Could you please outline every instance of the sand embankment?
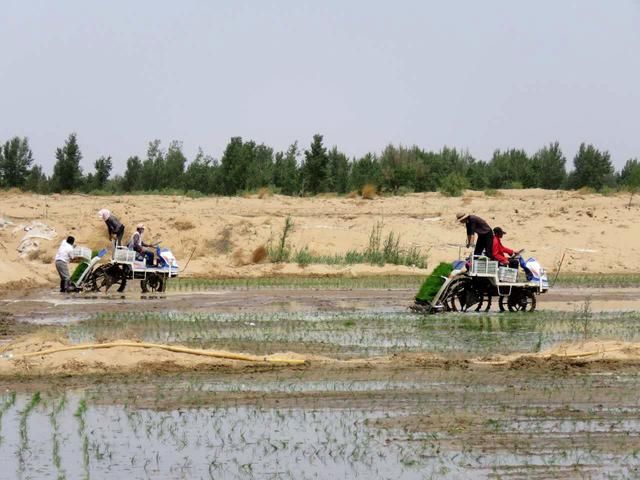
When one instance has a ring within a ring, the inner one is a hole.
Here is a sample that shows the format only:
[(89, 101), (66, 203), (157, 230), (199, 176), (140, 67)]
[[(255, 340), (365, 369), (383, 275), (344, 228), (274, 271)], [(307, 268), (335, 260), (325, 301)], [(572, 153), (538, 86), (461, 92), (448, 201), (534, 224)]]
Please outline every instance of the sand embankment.
[[(183, 266), (194, 247), (195, 251), (186, 275), (209, 277), (264, 276), (288, 274), (323, 275), (421, 274), (427, 271), (411, 267), (355, 265), (341, 266), (252, 263), (252, 251), (280, 235), (286, 216), (290, 215), (296, 223), (289, 242), (293, 249), (308, 247), (311, 251), (324, 254), (343, 253), (351, 249), (365, 249), (372, 227), (378, 222), (384, 222), (383, 234), (393, 231), (401, 236), (401, 245), (418, 246), (428, 254), (430, 265), (457, 257), (458, 251), (446, 244), (464, 242), (464, 229), (453, 220), (456, 211), (473, 212), (486, 219), (493, 226), (501, 226), (508, 232), (504, 244), (516, 248), (524, 248), (551, 271), (566, 248), (598, 250), (594, 253), (569, 252), (562, 270), (569, 272), (606, 273), (622, 272), (636, 269), (630, 262), (640, 254), (640, 209), (637, 202), (627, 209), (628, 195), (603, 196), (594, 194), (537, 190), (506, 190), (489, 197), (480, 192), (467, 192), (463, 197), (448, 198), (436, 193), (412, 194), (400, 197), (381, 197), (371, 200), (332, 197), (294, 198), (276, 195), (265, 197), (216, 197), (197, 199), (174, 196), (125, 196), (41, 195), (0, 191), (0, 288), (53, 283), (58, 279), (52, 261), (60, 241), (69, 234), (74, 235), (79, 244), (99, 249), (108, 245), (105, 224), (96, 216), (99, 208), (110, 208), (125, 224), (128, 238), (137, 222), (147, 224), (146, 241), (162, 239), (164, 245), (171, 247)], [(39, 221), (55, 229), (57, 236), (52, 240), (38, 239), (38, 250), (21, 255), (18, 249), (25, 235), (24, 226)]]

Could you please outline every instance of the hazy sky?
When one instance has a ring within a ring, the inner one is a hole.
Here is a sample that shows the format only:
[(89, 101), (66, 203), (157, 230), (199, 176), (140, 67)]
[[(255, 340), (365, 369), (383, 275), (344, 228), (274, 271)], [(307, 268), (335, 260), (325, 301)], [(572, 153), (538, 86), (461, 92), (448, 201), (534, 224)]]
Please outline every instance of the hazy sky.
[(190, 160), (199, 147), (219, 159), (231, 135), (263, 142), (280, 151), (296, 139), (304, 149), (314, 133), (323, 133), (327, 146), (336, 145), (351, 157), (382, 149), (388, 142), (437, 149), (445, 145), (468, 149), (477, 158), (488, 159), (496, 148), (522, 147), (531, 153), (550, 141), (559, 140), (570, 162), (582, 140), (610, 151), (617, 169), (630, 157), (640, 157), (640, 0), (432, 1), (382, 1), (362, 0), (220, 1), (192, 0), (170, 1), (3, 1), (0, 22), (0, 141), (16, 135), (29, 137), (36, 161), (51, 171), (55, 150), (71, 132), (77, 132), (84, 158), (83, 167), (90, 170), (98, 155), (112, 155), (116, 171), (122, 171), (128, 155), (145, 155), (147, 142), (158, 137), (166, 147), (171, 139), (182, 140)]

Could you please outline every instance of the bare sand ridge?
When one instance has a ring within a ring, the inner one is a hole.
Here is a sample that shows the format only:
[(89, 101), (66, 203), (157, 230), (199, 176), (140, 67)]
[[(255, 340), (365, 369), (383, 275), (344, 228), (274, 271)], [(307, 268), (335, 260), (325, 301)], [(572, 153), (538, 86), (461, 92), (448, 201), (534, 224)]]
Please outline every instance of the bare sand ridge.
[(454, 360), (441, 355), (426, 353), (398, 355), (360, 359), (340, 360), (318, 355), (308, 355), (291, 352), (281, 352), (262, 357), (240, 352), (218, 351), (191, 349), (181, 347), (119, 340), (102, 344), (71, 344), (66, 340), (44, 332), (39, 332), (21, 337), (0, 347), (0, 377), (56, 375), (75, 375), (181, 371), (253, 368), (303, 368), (307, 369), (340, 368), (408, 368), (417, 366), (438, 368), (461, 367), (503, 367), (527, 369), (602, 363), (609, 369), (612, 364), (627, 365), (637, 365), (640, 361), (640, 343), (613, 341), (592, 341), (557, 345), (545, 351), (536, 353), (516, 353), (508, 355), (496, 355), (489, 358), (458, 358)]
[[(127, 239), (139, 221), (147, 225), (146, 241), (159, 239), (172, 248), (182, 265), (195, 247), (195, 253), (186, 273), (191, 276), (220, 277), (268, 276), (290, 274), (317, 275), (422, 274), (428, 272), (414, 267), (356, 265), (341, 266), (252, 263), (252, 251), (279, 236), (286, 216), (290, 215), (296, 223), (289, 242), (294, 249), (305, 247), (318, 254), (346, 253), (349, 249), (366, 249), (371, 230), (377, 222), (383, 222), (385, 236), (390, 230), (400, 235), (402, 246), (419, 246), (428, 255), (430, 265), (456, 258), (459, 251), (446, 244), (464, 242), (464, 229), (453, 220), (457, 211), (477, 213), (494, 226), (501, 226), (508, 232), (504, 244), (517, 248), (524, 248), (551, 271), (566, 248), (595, 249), (596, 253), (569, 252), (563, 270), (569, 272), (607, 273), (628, 271), (639, 254), (640, 210), (636, 201), (627, 209), (628, 194), (606, 196), (576, 192), (533, 190), (503, 190), (496, 197), (469, 191), (459, 198), (448, 198), (436, 193), (412, 194), (400, 197), (379, 197), (372, 200), (333, 197), (295, 198), (276, 195), (264, 197), (214, 197), (197, 199), (175, 196), (128, 196), (42, 195), (0, 191), (0, 288), (12, 288), (53, 283), (58, 279), (52, 261), (60, 241), (69, 234), (76, 236), (78, 244), (98, 248), (108, 246), (105, 224), (96, 216), (99, 208), (109, 208), (125, 223)], [(38, 249), (21, 255), (17, 250), (31, 222), (41, 222), (55, 229), (57, 237), (52, 240), (36, 238)]]

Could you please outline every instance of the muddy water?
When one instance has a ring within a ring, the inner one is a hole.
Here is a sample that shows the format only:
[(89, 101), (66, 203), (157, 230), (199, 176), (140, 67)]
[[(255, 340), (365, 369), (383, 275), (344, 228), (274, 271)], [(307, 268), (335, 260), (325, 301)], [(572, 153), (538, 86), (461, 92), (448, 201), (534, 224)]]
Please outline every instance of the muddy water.
[(640, 440), (640, 404), (637, 397), (640, 379), (636, 373), (620, 371), (614, 374), (558, 374), (504, 371), (497, 373), (453, 369), (446, 372), (419, 370), (397, 372), (389, 382), (361, 371), (335, 377), (329, 372), (322, 381), (301, 375), (293, 388), (289, 379), (274, 378), (274, 374), (225, 376), (201, 375), (109, 382), (48, 385), (38, 401), (34, 400), (42, 384), (26, 383), (7, 385), (1, 400), (0, 478), (264, 478), (385, 478), (412, 479), (435, 478), (622, 478), (638, 475)]
[[(412, 361), (381, 368), (363, 365), (349, 369), (259, 369), (200, 374), (189, 373), (118, 377), (103, 375), (70, 379), (0, 379), (0, 479), (33, 478), (185, 478), (407, 478), (640, 478), (640, 377), (635, 366), (575, 366), (549, 363), (513, 368), (471, 366), (462, 361), (434, 365)], [(516, 316), (510, 314), (418, 316), (406, 312), (414, 290), (308, 290), (264, 289), (168, 294), (162, 297), (118, 296), (61, 296), (54, 291), (40, 290), (0, 299), (0, 314), (22, 325), (58, 325), (74, 342), (130, 334), (139, 339), (262, 353), (289, 350), (348, 358), (415, 351), (467, 354), (536, 351), (558, 341), (589, 336), (637, 341), (637, 313), (639, 304), (640, 290), (557, 289), (539, 299), (540, 314)], [(588, 300), (593, 313), (578, 313)]]
[[(18, 320), (41, 324), (63, 324), (78, 321), (100, 312), (161, 312), (165, 311), (237, 313), (312, 312), (333, 312), (360, 311), (386, 313), (404, 312), (413, 301), (415, 290), (404, 289), (390, 290), (363, 289), (357, 290), (303, 289), (277, 289), (263, 288), (255, 290), (224, 290), (141, 296), (134, 293), (101, 295), (61, 295), (53, 289), (39, 289), (18, 294), (14, 293), (8, 294), (0, 299), (0, 311), (8, 313)], [(640, 310), (640, 288), (613, 289), (609, 288), (558, 288), (538, 297), (538, 310), (572, 311), (580, 307), (588, 300), (593, 311), (629, 311)]]

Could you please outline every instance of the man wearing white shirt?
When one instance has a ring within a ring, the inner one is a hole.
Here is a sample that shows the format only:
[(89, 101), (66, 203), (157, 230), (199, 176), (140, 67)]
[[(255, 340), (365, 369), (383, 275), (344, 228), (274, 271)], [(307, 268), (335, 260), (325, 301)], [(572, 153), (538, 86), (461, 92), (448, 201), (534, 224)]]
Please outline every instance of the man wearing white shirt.
[(55, 263), (56, 269), (60, 277), (60, 292), (69, 292), (70, 282), (69, 264), (72, 258), (75, 240), (73, 236), (69, 236), (64, 240), (62, 241), (55, 257)]

